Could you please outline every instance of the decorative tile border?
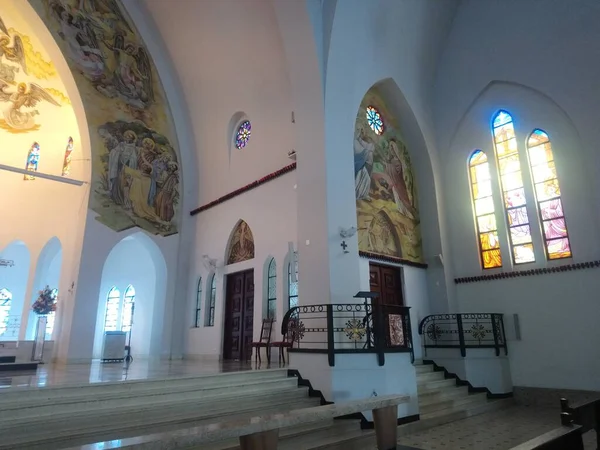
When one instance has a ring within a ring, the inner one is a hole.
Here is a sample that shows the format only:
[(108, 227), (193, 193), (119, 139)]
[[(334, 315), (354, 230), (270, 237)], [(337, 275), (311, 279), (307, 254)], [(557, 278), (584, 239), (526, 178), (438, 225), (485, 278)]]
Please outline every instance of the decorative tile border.
[(190, 212), (191, 217), (214, 207), (229, 200), (258, 187), (283, 175), (296, 169), (297, 163), (295, 162), (279, 170), (269, 174), (247, 185), (208, 203), (195, 209)]
[(365, 258), (376, 261), (385, 262), (410, 266), (419, 268), (423, 268), (427, 269), (428, 265), (424, 263), (418, 263), (401, 258), (384, 255), (377, 254), (363, 251), (359, 251), (359, 257)]
[(541, 268), (529, 270), (506, 272), (495, 274), (477, 276), (471, 277), (455, 278), (455, 284), (461, 284), (478, 282), (520, 277), (540, 275), (570, 271), (594, 268), (600, 267), (600, 260), (593, 261), (582, 263), (577, 263), (545, 268)]

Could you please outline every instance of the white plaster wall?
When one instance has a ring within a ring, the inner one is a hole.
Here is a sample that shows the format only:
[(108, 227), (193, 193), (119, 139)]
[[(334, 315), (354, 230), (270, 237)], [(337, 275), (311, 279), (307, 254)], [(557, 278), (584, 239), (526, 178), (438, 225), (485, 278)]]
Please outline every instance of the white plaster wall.
[[(598, 209), (590, 206), (598, 203), (600, 155), (596, 149), (600, 131), (595, 122), (600, 93), (595, 87), (600, 71), (598, 42), (600, 31), (596, 25), (600, 19), (600, 6), (591, 0), (579, 0), (572, 2), (548, 1), (541, 7), (537, 2), (512, 0), (483, 2), (468, 0), (461, 3), (439, 65), (434, 92), (435, 103), (436, 133), (445, 173), (445, 198), (454, 257), (450, 259), (457, 277), (480, 275), (466, 167), (467, 156), (475, 147), (491, 151), (490, 119), (496, 109), (505, 108), (514, 114), (518, 142), (522, 146), (527, 133), (535, 127), (546, 129), (552, 140), (574, 258), (563, 262), (570, 263), (598, 259), (599, 243), (594, 238), (598, 225)], [(598, 272), (592, 270), (456, 285), (459, 311), (517, 313), (521, 323), (522, 341), (509, 342), (509, 356), (514, 385), (554, 388), (600, 389), (597, 378), (599, 356), (597, 343), (600, 339), (594, 319), (599, 313), (593, 293), (598, 290)], [(560, 262), (546, 263), (542, 255), (539, 226), (532, 229), (538, 249), (537, 263), (523, 268), (546, 267)], [(500, 225), (505, 271), (510, 268), (504, 225)]]
[[(259, 337), (266, 296), (267, 258), (274, 257), (277, 264), (277, 321), (274, 326), (273, 339), (280, 335), (281, 320), (287, 309), (287, 273), (286, 257), (288, 252), (288, 242), (295, 242), (296, 230), (295, 172), (290, 172), (253, 190), (225, 202), (194, 217), (197, 222), (196, 242), (191, 263), (191, 275), (188, 280), (188, 308), (186, 356), (197, 357), (219, 358), (222, 352), (225, 294), (226, 283), (224, 278), (227, 274), (254, 269), (254, 330), (255, 340)], [(240, 219), (246, 221), (253, 233), (255, 249), (255, 259), (231, 265), (223, 266), (231, 233)], [(215, 326), (208, 328), (205, 324), (212, 272), (205, 266), (203, 255), (217, 259), (216, 284), (217, 289), (215, 315)], [(200, 328), (193, 328), (194, 307), (196, 300), (197, 280), (200, 275), (203, 280), (203, 296)]]
[[(30, 268), (30, 254), (26, 245), (21, 241), (14, 241), (4, 248), (0, 254), (0, 259), (5, 259), (14, 261), (14, 266), (0, 267), (0, 288), (6, 288), (11, 292), (12, 296), (9, 323), (17, 319), (20, 324), (24, 306)], [(0, 340), (18, 340), (19, 328), (15, 330), (9, 330), (2, 336), (0, 336)]]

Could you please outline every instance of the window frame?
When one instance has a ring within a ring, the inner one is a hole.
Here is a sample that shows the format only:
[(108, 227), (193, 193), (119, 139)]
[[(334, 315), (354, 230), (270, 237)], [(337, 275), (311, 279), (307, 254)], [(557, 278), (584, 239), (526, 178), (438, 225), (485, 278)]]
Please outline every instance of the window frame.
[[(123, 295), (122, 304), (120, 309), (121, 313), (120, 318), (120, 330), (128, 333), (130, 332), (133, 324), (133, 320), (135, 305), (136, 293), (135, 289), (132, 284), (129, 284), (125, 290)], [(131, 299), (130, 304), (131, 313), (130, 318), (130, 323), (126, 326), (123, 321), (125, 316), (125, 309), (128, 305), (126, 300)], [(124, 327), (128, 327), (128, 330), (124, 330)], [(129, 292), (133, 291), (132, 296)]]
[(205, 327), (212, 327), (214, 326), (216, 299), (216, 273), (213, 273), (211, 281), (211, 289), (207, 293), (207, 306), (205, 316)]
[[(266, 317), (275, 320), (277, 314), (276, 305), (277, 295), (276, 288), (277, 270), (275, 258), (271, 258), (268, 266), (267, 275), (267, 306)], [(271, 304), (273, 304), (273, 318), (271, 315)], [(271, 282), (273, 282), (273, 289), (271, 289)], [(271, 291), (273, 291), (273, 297), (271, 297)]]
[(195, 311), (194, 324), (194, 328), (200, 328), (201, 322), (202, 288), (202, 279), (201, 275), (198, 279), (196, 297)]
[[(296, 304), (297, 306), (299, 301), (298, 288), (298, 264), (294, 260), (289, 262), (288, 263), (288, 291), (287, 300), (288, 312), (292, 308), (291, 303), (292, 303), (291, 299), (294, 298), (296, 299)], [(296, 272), (296, 282), (292, 282), (291, 271), (292, 263), (294, 263)], [(292, 293), (292, 287), (295, 286), (295, 294)]]
[[(116, 286), (112, 286), (109, 290), (106, 296), (105, 309), (105, 315), (103, 327), (103, 332), (110, 331), (117, 331), (119, 328), (120, 317), (121, 299), (121, 292)], [(115, 329), (107, 329), (107, 320), (109, 309), (110, 299), (118, 299), (117, 308), (117, 314), (115, 322)], [(116, 296), (111, 296), (111, 293), (116, 293)]]

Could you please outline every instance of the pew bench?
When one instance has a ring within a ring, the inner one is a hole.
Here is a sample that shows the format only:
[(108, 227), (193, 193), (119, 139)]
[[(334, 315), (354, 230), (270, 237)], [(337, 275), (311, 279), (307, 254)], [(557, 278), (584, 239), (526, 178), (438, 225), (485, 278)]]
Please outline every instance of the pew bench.
[(562, 426), (530, 440), (524, 443), (510, 449), (511, 450), (584, 450), (582, 435), (582, 430), (580, 426)]
[(274, 450), (278, 449), (279, 428), (313, 424), (329, 419), (371, 410), (373, 414), (377, 446), (377, 450), (391, 450), (397, 447), (397, 415), (398, 405), (409, 401), (409, 396), (401, 395), (386, 395), (315, 407), (299, 409), (281, 413), (261, 415), (240, 419), (229, 420), (225, 419), (221, 422), (174, 431), (120, 439), (116, 445), (111, 441), (76, 447), (80, 450), (90, 450), (99, 448), (112, 449), (158, 450), (196, 448), (200, 445), (239, 437), (241, 450)]

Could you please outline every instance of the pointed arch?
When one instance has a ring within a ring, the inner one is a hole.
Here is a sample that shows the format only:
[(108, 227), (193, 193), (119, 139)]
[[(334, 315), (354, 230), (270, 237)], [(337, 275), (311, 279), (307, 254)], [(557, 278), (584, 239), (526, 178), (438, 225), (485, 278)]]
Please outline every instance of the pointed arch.
[(568, 258), (572, 255), (557, 173), (550, 139), (547, 133), (540, 129), (534, 129), (527, 139), (527, 144), (529, 161), (539, 217), (541, 222), (547, 260)]
[(119, 290), (114, 285), (109, 291), (106, 298), (106, 310), (104, 324), (104, 331), (116, 331), (118, 322), (120, 301), (121, 295)]
[(233, 264), (248, 260), (253, 259), (255, 255), (255, 248), (253, 234), (249, 226), (245, 221), (240, 219), (231, 233), (226, 258), (227, 264)]
[(502, 260), (498, 235), (491, 181), (491, 177), (487, 155), (482, 150), (478, 149), (471, 153), (468, 163), (469, 167), (469, 174), (474, 216), (475, 220), (482, 267), (486, 269), (502, 267)]
[(512, 115), (507, 110), (500, 110), (492, 117), (492, 131), (500, 180), (504, 201), (504, 207), (506, 215), (513, 261), (515, 265), (527, 263), (535, 261), (534, 249), (529, 218), (527, 212), (527, 207), (520, 159)]

